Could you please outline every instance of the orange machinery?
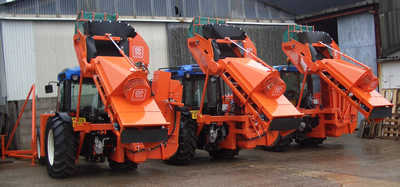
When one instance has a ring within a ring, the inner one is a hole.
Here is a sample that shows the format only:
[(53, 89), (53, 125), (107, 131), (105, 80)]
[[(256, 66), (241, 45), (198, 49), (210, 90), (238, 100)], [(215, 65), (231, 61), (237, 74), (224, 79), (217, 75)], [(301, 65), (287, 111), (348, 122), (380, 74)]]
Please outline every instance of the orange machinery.
[[(366, 117), (370, 123), (377, 123), (381, 121), (386, 117), (391, 116), (391, 107), (394, 106), (375, 90), (378, 85), (378, 80), (369, 67), (346, 55), (340, 52), (339, 48), (332, 38), (326, 32), (314, 32), (313, 27), (296, 25), (288, 27), (283, 36), (282, 48), (290, 61), (298, 70), (303, 75), (303, 79), (297, 87), (301, 88), (299, 93), (292, 92), (297, 94), (298, 101), (293, 102), (301, 113), (302, 111), (305, 115), (302, 121), (302, 126), (296, 133), (295, 140), (301, 144), (318, 145), (328, 136), (337, 137), (342, 135), (342, 133), (353, 133), (357, 125), (357, 110)], [(282, 75), (288, 70), (288, 66), (285, 71), (280, 71)], [(284, 93), (289, 98), (290, 93)]]
[[(93, 162), (104, 162), (107, 158), (112, 169), (126, 171), (136, 169), (137, 165), (148, 159), (167, 159), (176, 152), (178, 146), (179, 120), (180, 113), (175, 111), (176, 106), (181, 106), (182, 85), (178, 81), (170, 79), (170, 72), (155, 72), (153, 85), (151, 89), (148, 79), (149, 48), (142, 38), (130, 24), (117, 21), (117, 15), (79, 12), (77, 18), (74, 38), (74, 45), (79, 63), (79, 67), (65, 70), (59, 74), (59, 101), (56, 114), (42, 114), (39, 133), (38, 156), (41, 163), (46, 163), (48, 174), (53, 178), (67, 177), (73, 174), (75, 165), (79, 156), (84, 156), (86, 160)], [(51, 84), (46, 89), (52, 90)]]
[[(267, 64), (256, 56), (256, 49), (249, 37), (239, 27), (228, 25), (222, 20), (200, 17), (194, 19), (190, 27), (187, 42), (189, 48), (205, 76), (204, 85), (201, 96), (195, 96), (201, 98), (200, 106), (198, 111), (190, 111), (195, 115), (197, 127), (188, 129), (195, 131), (193, 141), (197, 148), (207, 150), (212, 157), (233, 158), (240, 148), (251, 149), (257, 146), (270, 146), (299, 128), (302, 115), (283, 95), (286, 85), (279, 77), (279, 72)], [(222, 101), (220, 96), (208, 88), (208, 84), (220, 80), (232, 91), (232, 96), (225, 98), (232, 101)], [(188, 158), (182, 149), (182, 157), (171, 157), (170, 162), (174, 164), (184, 163)], [(210, 102), (213, 98), (220, 101), (216, 103), (216, 109), (210, 109)], [(191, 120), (185, 119), (188, 123), (192, 124)], [(185, 98), (189, 96), (184, 92)]]

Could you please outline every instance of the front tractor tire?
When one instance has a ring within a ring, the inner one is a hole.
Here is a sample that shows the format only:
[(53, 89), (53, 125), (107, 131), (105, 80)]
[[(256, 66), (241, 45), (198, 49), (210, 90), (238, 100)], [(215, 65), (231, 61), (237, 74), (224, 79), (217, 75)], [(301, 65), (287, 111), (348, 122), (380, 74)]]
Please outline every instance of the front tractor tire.
[(190, 118), (186, 116), (182, 115), (180, 122), (179, 133), (179, 146), (175, 154), (168, 159), (170, 160), (166, 160), (167, 163), (173, 165), (183, 165), (188, 164), (193, 157), (194, 157), (196, 148), (197, 148), (197, 136), (196, 138), (197, 130), (197, 126), (195, 122)]
[(75, 167), (75, 160), (77, 148), (77, 142), (72, 125), (70, 122), (65, 122), (60, 116), (56, 115), (50, 119), (46, 127), (45, 146), (47, 161), (47, 171), (49, 175), (54, 178), (64, 178), (73, 175)]

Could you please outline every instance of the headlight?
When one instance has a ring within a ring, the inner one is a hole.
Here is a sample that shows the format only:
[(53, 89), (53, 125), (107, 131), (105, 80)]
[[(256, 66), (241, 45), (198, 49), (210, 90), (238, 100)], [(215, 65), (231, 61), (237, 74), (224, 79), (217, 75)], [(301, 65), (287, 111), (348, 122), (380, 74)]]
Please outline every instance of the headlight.
[(362, 79), (361, 84), (360, 82), (360, 86), (364, 91), (369, 92), (373, 91), (378, 85), (379, 82), (377, 77), (372, 74), (369, 74), (365, 75)]
[(150, 96), (150, 87), (145, 79), (136, 77), (136, 78), (131, 79), (126, 82), (123, 87), (123, 92), (126, 98), (130, 103), (135, 104), (139, 104), (147, 100)]
[(272, 77), (266, 80), (263, 85), (263, 90), (266, 95), (274, 99), (279, 97), (284, 93), (286, 89), (286, 85), (283, 81), (283, 80), (278, 77), (274, 76), (276, 77)]
[(72, 77), (72, 80), (76, 81), (80, 78), (79, 77), (78, 75), (72, 75), (71, 79)]

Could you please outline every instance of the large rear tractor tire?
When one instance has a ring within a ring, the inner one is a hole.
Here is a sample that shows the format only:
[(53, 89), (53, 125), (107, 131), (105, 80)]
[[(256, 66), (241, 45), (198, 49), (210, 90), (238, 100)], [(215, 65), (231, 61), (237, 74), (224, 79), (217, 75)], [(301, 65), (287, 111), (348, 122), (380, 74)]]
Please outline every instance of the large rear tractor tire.
[(54, 178), (64, 178), (73, 175), (75, 167), (75, 160), (76, 154), (77, 142), (72, 125), (67, 122), (63, 121), (59, 116), (55, 116), (49, 120), (51, 120), (46, 127), (45, 146), (47, 161), (47, 171), (49, 175)]
[(293, 143), (293, 135), (292, 133), (288, 135), (287, 135), (284, 137), (283, 138), (280, 134), (274, 145), (268, 146), (264, 146), (263, 149), (267, 151), (277, 152), (281, 152), (285, 151), (290, 145), (292, 141)]
[(179, 146), (175, 154), (168, 159), (170, 160), (166, 160), (167, 163), (173, 165), (183, 165), (188, 164), (193, 157), (194, 157), (196, 148), (197, 148), (197, 136), (196, 138), (197, 130), (197, 126), (195, 122), (190, 118), (186, 116), (182, 115), (180, 122), (179, 135)]
[(295, 142), (303, 146), (317, 147), (318, 145), (323, 143), (323, 141), (327, 138), (308, 138), (304, 140), (300, 140), (296, 139)]
[(213, 151), (209, 151), (209, 155), (214, 158), (217, 159), (233, 159), (237, 154), (238, 156), (239, 149), (233, 149), (235, 150), (227, 149), (221, 149), (219, 150)]
[(125, 159), (125, 162), (121, 163), (115, 162), (117, 161), (111, 160), (109, 158), (109, 166), (112, 170), (114, 172), (127, 172), (132, 171), (137, 169), (137, 164), (127, 159)]

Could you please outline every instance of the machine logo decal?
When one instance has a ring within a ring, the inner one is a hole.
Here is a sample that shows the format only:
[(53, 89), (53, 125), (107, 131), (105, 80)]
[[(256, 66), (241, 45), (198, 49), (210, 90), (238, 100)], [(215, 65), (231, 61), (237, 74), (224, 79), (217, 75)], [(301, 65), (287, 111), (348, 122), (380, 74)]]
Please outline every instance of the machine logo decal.
[(131, 100), (134, 101), (143, 101), (145, 99), (146, 91), (148, 90), (144, 89), (134, 89), (133, 92)]
[(132, 54), (133, 58), (143, 58), (143, 46), (133, 46), (132, 50)]
[(272, 96), (275, 96), (280, 95), (284, 88), (284, 86), (276, 86), (273, 91)]

